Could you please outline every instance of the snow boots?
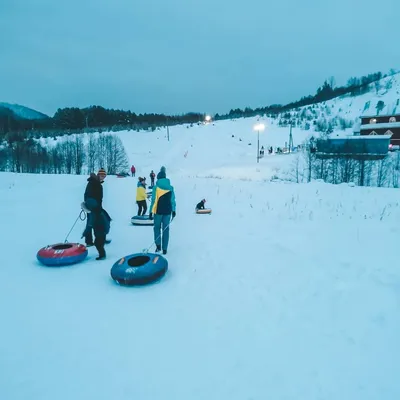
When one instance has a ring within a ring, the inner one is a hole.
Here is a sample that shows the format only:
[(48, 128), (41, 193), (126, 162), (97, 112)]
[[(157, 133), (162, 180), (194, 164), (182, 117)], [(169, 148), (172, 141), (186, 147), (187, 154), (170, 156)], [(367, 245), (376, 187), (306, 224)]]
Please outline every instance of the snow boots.
[[(161, 251), (161, 246), (156, 245), (156, 249), (155, 252), (157, 253)], [(163, 254), (164, 255), (166, 255), (167, 254), (167, 250), (162, 250)]]

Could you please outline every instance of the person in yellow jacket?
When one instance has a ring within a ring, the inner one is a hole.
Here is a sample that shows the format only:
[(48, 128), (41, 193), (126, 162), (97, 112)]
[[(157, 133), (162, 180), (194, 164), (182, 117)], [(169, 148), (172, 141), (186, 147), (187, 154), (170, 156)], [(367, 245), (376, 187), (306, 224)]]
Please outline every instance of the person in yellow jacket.
[(138, 182), (137, 187), (136, 198), (136, 202), (138, 206), (138, 216), (142, 216), (146, 214), (147, 210), (147, 203), (146, 198), (147, 200), (146, 185), (145, 180), (142, 178), (140, 176)]

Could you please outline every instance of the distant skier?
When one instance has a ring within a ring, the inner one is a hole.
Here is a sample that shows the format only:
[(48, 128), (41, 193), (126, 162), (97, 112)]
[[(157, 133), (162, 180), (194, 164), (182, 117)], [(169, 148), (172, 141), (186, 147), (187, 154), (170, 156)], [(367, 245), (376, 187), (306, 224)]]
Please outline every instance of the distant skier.
[(136, 169), (134, 165), (131, 166), (131, 171), (132, 177), (135, 177)]
[(140, 216), (145, 215), (147, 211), (147, 200), (146, 202), (147, 197), (146, 190), (146, 186), (143, 178), (139, 177), (137, 185), (136, 200), (137, 206), (138, 204), (138, 214), (136, 215)]
[(163, 250), (163, 255), (167, 254), (167, 252), (169, 241), (169, 224), (176, 215), (176, 206), (174, 189), (170, 182), (170, 180), (166, 178), (166, 172), (165, 167), (161, 167), (160, 171), (157, 175), (157, 181), (155, 186), (153, 187), (149, 218), (152, 219), (154, 214), (154, 239), (156, 246), (156, 252)]
[(151, 186), (154, 186), (155, 178), (156, 175), (155, 174), (153, 170), (152, 170), (150, 174), (151, 184)]
[(204, 199), (200, 201), (196, 206), (196, 211), (200, 210), (205, 209), (205, 206), (206, 200)]

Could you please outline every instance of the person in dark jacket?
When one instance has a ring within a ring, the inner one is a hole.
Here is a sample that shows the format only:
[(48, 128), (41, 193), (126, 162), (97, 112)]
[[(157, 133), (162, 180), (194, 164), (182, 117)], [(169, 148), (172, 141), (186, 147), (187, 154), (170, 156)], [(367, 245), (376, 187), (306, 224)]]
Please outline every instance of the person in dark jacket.
[(153, 187), (149, 218), (152, 219), (154, 214), (154, 239), (156, 246), (156, 252), (163, 250), (163, 254), (167, 254), (167, 252), (169, 241), (169, 225), (171, 221), (171, 214), (173, 219), (176, 215), (176, 206), (174, 189), (170, 182), (170, 180), (166, 178), (166, 174), (165, 167), (162, 167), (157, 176), (157, 181), (155, 186)]
[(88, 179), (87, 178), (88, 183), (85, 190), (84, 196), (84, 200), (87, 208), (91, 211), (96, 209), (98, 210), (102, 208), (103, 194), (103, 189), (102, 184), (105, 180), (100, 180), (100, 176), (95, 174), (96, 173), (91, 173)]
[(156, 175), (155, 174), (153, 170), (152, 170), (150, 174), (151, 184), (151, 186), (154, 186), (155, 180)]
[(205, 209), (205, 205), (206, 201), (205, 199), (201, 200), (196, 206), (196, 211), (201, 209)]
[[(102, 167), (98, 172), (98, 174), (91, 173), (87, 180), (88, 182), (84, 195), (84, 201), (86, 208), (90, 211), (87, 215), (87, 223), (83, 235), (87, 247), (95, 246), (99, 253), (99, 257), (95, 259), (104, 259), (106, 255), (105, 253), (104, 246), (106, 242), (106, 236), (109, 232), (109, 224), (111, 220), (108, 214), (103, 208), (102, 201), (103, 203), (103, 189), (102, 185), (106, 177), (106, 172)], [(94, 232), (95, 239), (93, 242), (93, 236), (92, 231)]]

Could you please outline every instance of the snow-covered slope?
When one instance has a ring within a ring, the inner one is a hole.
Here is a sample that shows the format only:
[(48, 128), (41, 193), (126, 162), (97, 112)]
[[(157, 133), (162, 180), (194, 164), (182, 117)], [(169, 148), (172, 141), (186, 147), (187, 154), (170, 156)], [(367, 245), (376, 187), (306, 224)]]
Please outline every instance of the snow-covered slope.
[(16, 104), (12, 104), (3, 102), (0, 102), (0, 107), (8, 108), (9, 109), (14, 112), (15, 115), (20, 118), (31, 120), (36, 119), (40, 119), (49, 118), (48, 116), (42, 113), (24, 106)]
[[(189, 127), (172, 127), (170, 143), (165, 139), (165, 130), (153, 132), (120, 132), (131, 161), (137, 168), (137, 176), (146, 176), (164, 164), (176, 192), (177, 216), (171, 226), (168, 273), (158, 284), (137, 288), (126, 288), (115, 285), (110, 277), (111, 266), (122, 256), (142, 251), (153, 243), (152, 228), (131, 226), (130, 219), (135, 212), (136, 179), (108, 176), (104, 185), (104, 205), (113, 219), (106, 261), (95, 261), (96, 250), (90, 247), (88, 261), (69, 268), (46, 268), (37, 263), (35, 256), (40, 247), (64, 240), (78, 215), (86, 183), (86, 176), (0, 174), (2, 266), (0, 270), (0, 314), (2, 318), (0, 348), (0, 398), (10, 400), (165, 399), (188, 400), (241, 400), (245, 399), (332, 400), (399, 399), (400, 395), (397, 348), (400, 323), (398, 314), (400, 274), (397, 251), (398, 245), (400, 210), (398, 190), (363, 188), (318, 183), (294, 185), (264, 181), (276, 160), (285, 160), (286, 156), (272, 156), (256, 164), (256, 134), (252, 129), (256, 119)], [(262, 145), (283, 145), (289, 130), (265, 121), (268, 127), (261, 137)], [(213, 215), (195, 215), (192, 208), (204, 196)], [(70, 236), (69, 241), (80, 241), (85, 222), (78, 221)], [(307, 132), (295, 129), (294, 142), (299, 143)]]
[[(346, 128), (353, 128), (344, 134), (352, 134), (353, 129), (357, 130), (362, 115), (380, 115), (400, 113), (400, 73), (386, 77), (375, 83), (369, 85), (369, 91), (364, 94), (356, 96), (347, 95), (313, 105), (303, 107), (291, 111), (292, 117), (296, 122), (296, 125), (304, 129), (315, 129), (319, 131), (325, 130), (330, 127), (339, 134)], [(276, 116), (278, 123), (284, 124), (288, 119), (286, 113)]]

